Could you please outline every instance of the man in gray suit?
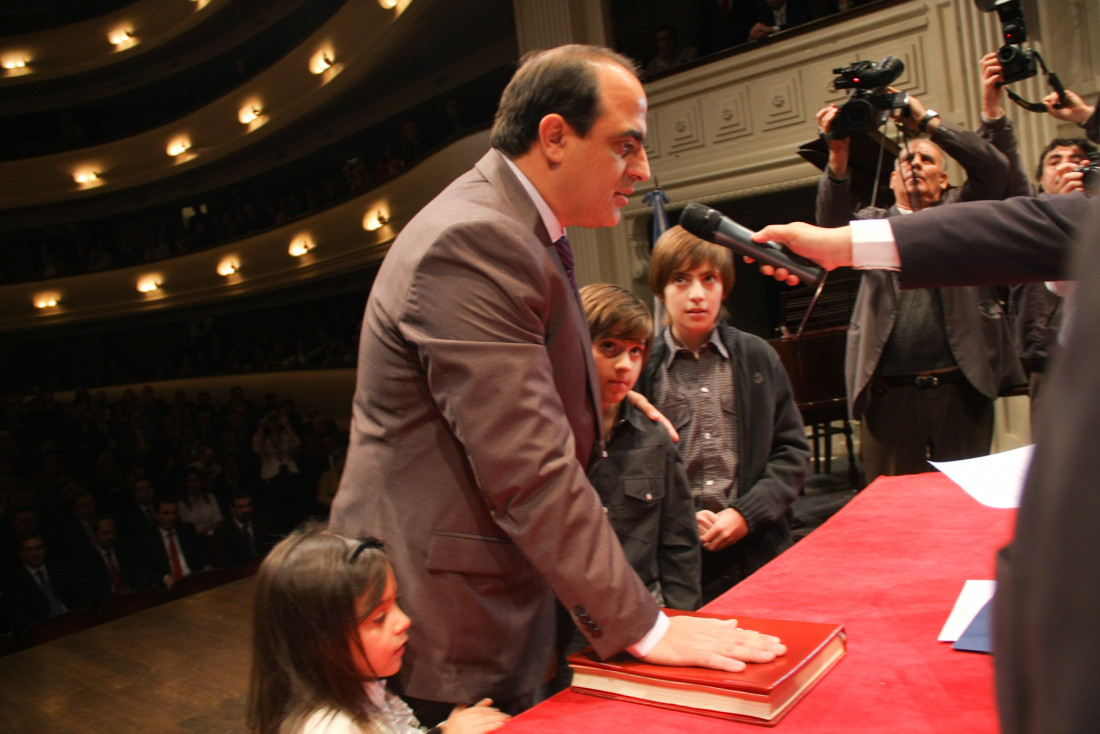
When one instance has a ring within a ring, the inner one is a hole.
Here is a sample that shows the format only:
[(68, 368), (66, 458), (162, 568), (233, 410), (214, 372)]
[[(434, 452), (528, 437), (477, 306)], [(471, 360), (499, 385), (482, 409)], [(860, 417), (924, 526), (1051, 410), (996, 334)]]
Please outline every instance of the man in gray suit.
[(584, 473), (601, 448), (599, 400), (586, 322), (578, 300), (564, 228), (614, 226), (635, 185), (650, 175), (644, 144), (647, 102), (632, 62), (605, 49), (570, 45), (527, 57), (502, 96), (492, 135), (493, 149), (418, 214), (395, 240), (376, 279), (364, 317), (347, 465), (332, 507), (332, 528), (353, 537), (371, 534), (385, 541), (413, 625), (398, 686), (430, 723), (447, 712), (429, 704), (471, 703), (486, 695), (512, 713), (531, 704), (553, 661), (555, 594), (602, 656), (628, 649), (653, 662), (741, 669), (745, 662), (765, 662), (786, 651), (775, 639), (737, 630), (735, 624), (664, 616), (631, 568)]
[[(897, 274), (870, 270), (863, 274), (848, 333), (845, 372), (850, 417), (861, 421), (861, 454), (868, 483), (879, 476), (927, 472), (929, 460), (945, 461), (987, 455), (993, 435), (994, 401), (1002, 389), (1026, 382), (1016, 359), (1011, 329), (994, 287), (900, 289)], [(888, 208), (867, 206), (852, 214), (848, 168), (850, 139), (829, 139), (830, 161), (818, 185), (817, 220), (821, 226), (838, 226), (852, 219), (878, 219), (965, 201), (1001, 198), (1007, 166), (1005, 156), (980, 136), (927, 110), (916, 97), (909, 97), (910, 115), (898, 119), (909, 135), (928, 134), (928, 139), (911, 139), (901, 151), (889, 182), (896, 202)], [(960, 187), (949, 186), (946, 152), (964, 167), (968, 180)], [(839, 109), (832, 105), (818, 112), (818, 123), (827, 134)]]

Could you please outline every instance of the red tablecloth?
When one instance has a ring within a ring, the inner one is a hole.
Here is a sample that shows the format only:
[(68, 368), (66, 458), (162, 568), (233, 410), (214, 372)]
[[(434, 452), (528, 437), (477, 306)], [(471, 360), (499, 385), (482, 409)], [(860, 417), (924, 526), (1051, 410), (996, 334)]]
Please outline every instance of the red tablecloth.
[[(848, 655), (775, 727), (780, 733), (890, 733), (997, 732), (991, 656), (957, 651), (936, 639), (966, 579), (993, 579), (995, 551), (1010, 538), (1016, 512), (983, 507), (940, 473), (879, 479), (850, 501), (848, 505), (785, 554), (706, 607), (707, 611), (844, 624), (848, 633)], [(762, 727), (599, 698), (566, 690), (514, 719), (503, 729), (510, 734), (534, 732), (661, 734), (672, 732), (760, 732)]]

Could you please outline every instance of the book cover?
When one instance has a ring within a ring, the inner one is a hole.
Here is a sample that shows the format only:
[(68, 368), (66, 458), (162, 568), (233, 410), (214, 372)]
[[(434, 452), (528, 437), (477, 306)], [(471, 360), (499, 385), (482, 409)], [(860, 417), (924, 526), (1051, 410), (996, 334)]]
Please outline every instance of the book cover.
[(666, 610), (669, 615), (685, 614), (723, 619), (736, 618), (740, 627), (779, 637), (787, 647), (787, 654), (770, 663), (748, 665), (744, 671), (736, 673), (700, 668), (663, 666), (645, 663), (624, 653), (602, 661), (590, 647), (568, 657), (573, 673), (572, 688), (580, 692), (764, 725), (775, 725), (846, 653), (846, 636), (842, 625), (777, 619), (744, 617)]

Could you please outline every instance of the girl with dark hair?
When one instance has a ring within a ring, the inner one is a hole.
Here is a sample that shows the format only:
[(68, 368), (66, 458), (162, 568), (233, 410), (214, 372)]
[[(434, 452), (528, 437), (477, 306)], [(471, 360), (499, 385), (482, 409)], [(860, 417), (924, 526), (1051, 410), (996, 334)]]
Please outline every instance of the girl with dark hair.
[[(327, 531), (323, 525), (311, 522), (287, 536), (266, 557), (258, 573), (254, 607), (253, 660), (249, 708), (249, 728), (261, 734), (405, 734), (425, 731), (404, 702), (386, 689), (383, 679), (395, 674), (401, 666), (410, 620), (397, 604), (395, 576), (380, 542), (372, 538), (359, 542)], [(469, 707), (458, 706), (436, 731), (446, 734), (480, 734), (498, 729), (508, 717), (484, 699)]]

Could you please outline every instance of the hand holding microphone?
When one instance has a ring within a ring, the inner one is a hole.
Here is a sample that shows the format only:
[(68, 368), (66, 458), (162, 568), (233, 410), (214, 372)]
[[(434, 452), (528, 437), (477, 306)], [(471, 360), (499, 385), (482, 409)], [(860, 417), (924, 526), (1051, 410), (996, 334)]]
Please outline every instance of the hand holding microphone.
[(696, 202), (686, 204), (682, 212), (679, 223), (684, 229), (700, 238), (728, 248), (738, 253), (778, 269), (783, 269), (803, 283), (815, 288), (824, 276), (824, 270), (812, 261), (790, 252), (773, 241), (759, 243), (752, 240), (753, 232), (717, 211)]

